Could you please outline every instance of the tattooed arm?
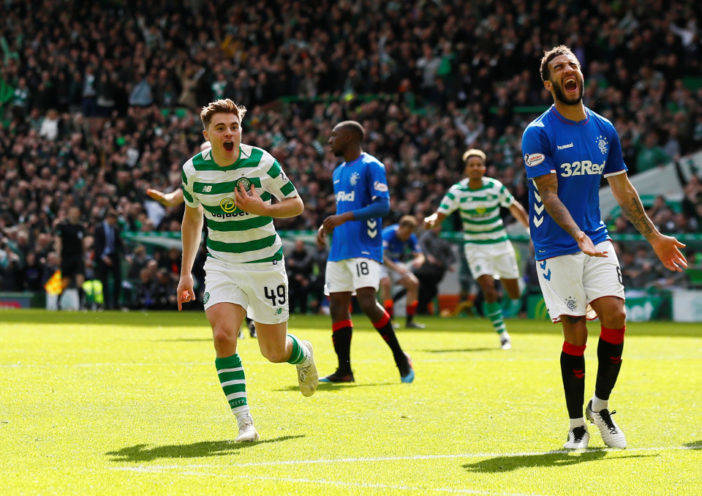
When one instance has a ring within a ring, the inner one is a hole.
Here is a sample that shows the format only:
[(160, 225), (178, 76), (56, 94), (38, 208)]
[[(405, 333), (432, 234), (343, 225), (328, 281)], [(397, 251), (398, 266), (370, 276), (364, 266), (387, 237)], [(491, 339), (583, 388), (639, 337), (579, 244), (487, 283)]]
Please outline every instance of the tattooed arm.
[(681, 271), (687, 267), (686, 259), (679, 249), (686, 246), (678, 241), (673, 237), (664, 235), (659, 232), (646, 213), (638, 194), (625, 172), (607, 177), (610, 186), (617, 202), (628, 219), (653, 247), (654, 251), (665, 267), (673, 271)]
[(566, 207), (561, 201), (558, 196), (558, 185), (556, 173), (551, 173), (533, 178), (544, 205), (547, 212), (555, 222), (576, 240), (581, 251), (587, 255), (598, 257), (607, 257), (606, 251), (597, 251), (592, 241), (579, 227), (573, 219), (570, 213)]

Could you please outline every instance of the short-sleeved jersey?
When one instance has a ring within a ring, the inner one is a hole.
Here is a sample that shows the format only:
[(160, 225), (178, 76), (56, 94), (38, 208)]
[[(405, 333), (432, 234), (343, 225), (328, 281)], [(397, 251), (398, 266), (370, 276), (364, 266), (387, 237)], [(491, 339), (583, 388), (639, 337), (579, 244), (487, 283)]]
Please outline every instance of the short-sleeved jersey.
[(234, 163), (225, 167), (218, 166), (211, 157), (211, 150), (206, 150), (194, 156), (184, 164), (182, 172), (182, 187), (185, 204), (193, 208), (202, 205), (208, 230), (207, 243), (208, 256), (232, 264), (266, 262), (283, 260), (282, 242), (276, 231), (271, 217), (255, 215), (236, 208), (234, 190), (242, 182), (247, 189), (253, 184), (263, 201), (270, 204), (273, 195), (277, 200), (297, 196), (297, 190), (282, 170), (280, 164), (265, 150), (241, 143), (239, 159)]
[(445, 215), (449, 215), (458, 209), (460, 213), (464, 236), (464, 243), (473, 244), (492, 244), (502, 242), (508, 239), (499, 211), (500, 207), (508, 208), (515, 202), (514, 198), (504, 185), (497, 179), (482, 177), (482, 187), (475, 189), (469, 188), (469, 178), (465, 178), (452, 186), (443, 198), (437, 211)]
[(626, 172), (627, 168), (623, 161), (620, 141), (613, 123), (585, 107), (586, 119), (577, 122), (566, 119), (553, 106), (528, 125), (524, 132), (522, 140), (522, 151), (528, 180), (530, 229), (536, 260), (579, 252), (577, 242), (548, 215), (532, 178), (556, 172), (558, 184), (558, 196), (580, 229), (590, 237), (595, 245), (610, 238), (605, 225), (601, 218), (599, 203), (599, 189), (601, 178)]
[[(371, 202), (378, 198), (389, 198), (389, 192), (384, 165), (370, 154), (363, 152), (355, 161), (341, 163), (333, 172), (333, 185), (337, 206), (336, 213), (341, 214), (368, 206)], [(348, 221), (334, 229), (329, 257), (330, 262), (359, 257), (369, 258), (382, 263), (382, 254), (381, 217), (358, 220)]]
[(408, 255), (417, 254), (422, 252), (416, 236), (413, 232), (408, 239), (404, 241), (397, 236), (399, 225), (395, 224), (383, 229), (382, 233), (383, 245), (383, 254), (393, 262), (400, 262), (405, 261)]

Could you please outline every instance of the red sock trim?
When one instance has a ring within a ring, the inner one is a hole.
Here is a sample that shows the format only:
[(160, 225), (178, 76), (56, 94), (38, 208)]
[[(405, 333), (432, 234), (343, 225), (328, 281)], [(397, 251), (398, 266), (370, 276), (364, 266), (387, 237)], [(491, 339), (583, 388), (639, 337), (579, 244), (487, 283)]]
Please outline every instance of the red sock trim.
[(418, 306), (418, 302), (416, 299), (415, 301), (407, 305), (407, 309), (406, 307), (408, 317), (409, 316), (412, 316), (416, 314), (416, 311)]
[(601, 326), (601, 330), (600, 339), (609, 343), (617, 345), (623, 343), (626, 326), (620, 329), (612, 329)]
[(567, 342), (564, 342), (562, 350), (566, 354), (574, 356), (583, 356), (587, 345), (578, 346)]
[(352, 327), (352, 322), (349, 318), (349, 320), (345, 320), (336, 322), (332, 324), (332, 328), (333, 332), (346, 327)]
[(389, 300), (384, 300), (383, 305), (386, 310), (392, 309), (394, 306), (394, 301), (391, 299), (387, 299)]
[(387, 325), (390, 320), (390, 316), (387, 311), (385, 311), (383, 317), (382, 317), (377, 321), (372, 323), (375, 328), (377, 329), (381, 329)]

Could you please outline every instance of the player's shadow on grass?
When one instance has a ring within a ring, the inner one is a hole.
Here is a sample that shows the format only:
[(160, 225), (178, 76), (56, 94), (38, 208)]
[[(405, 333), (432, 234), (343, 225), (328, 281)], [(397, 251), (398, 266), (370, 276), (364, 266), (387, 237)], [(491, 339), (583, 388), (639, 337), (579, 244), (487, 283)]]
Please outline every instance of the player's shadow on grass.
[(493, 351), (497, 351), (500, 349), (497, 347), (476, 347), (472, 348), (447, 349), (431, 349), (417, 350), (420, 351), (430, 353), (453, 353), (476, 352)]
[[(512, 471), (523, 468), (542, 467), (556, 467), (573, 465), (585, 462), (597, 461), (602, 459), (607, 455), (607, 451), (603, 450), (590, 450), (580, 453), (568, 453), (561, 451), (556, 451), (533, 455), (527, 454), (523, 455), (501, 456), (462, 465), (462, 467), (471, 472), (505, 472)], [(655, 457), (659, 456), (658, 454), (646, 455), (635, 455), (618, 456), (617, 458), (640, 458)]]
[(178, 445), (167, 445), (150, 447), (146, 444), (139, 444), (114, 451), (107, 452), (106, 455), (112, 456), (111, 462), (142, 462), (165, 458), (191, 458), (232, 455), (238, 453), (241, 449), (260, 444), (278, 442), (304, 437), (304, 435), (289, 435), (275, 438), (267, 439), (252, 443), (237, 443), (231, 440), (215, 441), (208, 441)]
[[(389, 386), (398, 384), (402, 384), (399, 382), (373, 383), (336, 383), (320, 382), (317, 387), (317, 391), (339, 391), (343, 389), (352, 388), (372, 387), (383, 386)], [(299, 386), (291, 385), (279, 389), (273, 390), (277, 392), (299, 392)]]
[(702, 450), (702, 440), (699, 440), (691, 442), (682, 445), (689, 449), (696, 450)]

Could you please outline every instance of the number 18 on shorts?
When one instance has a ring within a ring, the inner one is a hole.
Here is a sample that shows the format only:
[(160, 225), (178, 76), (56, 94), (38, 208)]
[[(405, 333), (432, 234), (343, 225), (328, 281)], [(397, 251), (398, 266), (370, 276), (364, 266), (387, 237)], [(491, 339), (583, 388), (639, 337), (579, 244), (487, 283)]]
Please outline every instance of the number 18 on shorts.
[(326, 267), (325, 293), (348, 292), (354, 292), (357, 288), (372, 287), (377, 290), (379, 285), (380, 275), (381, 270), (380, 265), (377, 261), (366, 258), (351, 258), (338, 261), (328, 261)]

